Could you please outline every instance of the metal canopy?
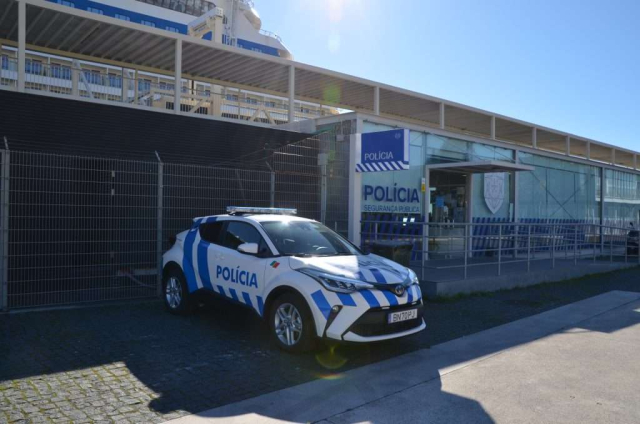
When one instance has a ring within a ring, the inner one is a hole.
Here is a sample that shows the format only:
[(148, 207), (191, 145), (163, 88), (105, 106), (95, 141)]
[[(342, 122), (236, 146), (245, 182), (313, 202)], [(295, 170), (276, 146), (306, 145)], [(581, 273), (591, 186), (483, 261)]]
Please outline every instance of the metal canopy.
[(512, 163), (503, 161), (493, 160), (489, 161), (456, 162), (426, 165), (426, 168), (433, 170), (441, 170), (445, 171), (469, 174), (491, 173), (498, 172), (508, 172), (531, 171), (535, 169), (533, 166)]

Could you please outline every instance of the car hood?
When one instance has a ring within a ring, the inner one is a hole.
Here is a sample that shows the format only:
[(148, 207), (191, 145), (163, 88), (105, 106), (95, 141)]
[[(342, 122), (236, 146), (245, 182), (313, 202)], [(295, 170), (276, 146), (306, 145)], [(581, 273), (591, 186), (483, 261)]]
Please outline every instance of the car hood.
[(325, 272), (329, 274), (342, 276), (372, 283), (384, 283), (395, 284), (405, 282), (409, 279), (409, 270), (405, 267), (392, 261), (374, 254), (367, 255), (341, 256), (313, 257), (306, 258), (302, 257), (290, 257), (289, 262), (290, 267), (295, 270), (303, 268), (310, 268)]

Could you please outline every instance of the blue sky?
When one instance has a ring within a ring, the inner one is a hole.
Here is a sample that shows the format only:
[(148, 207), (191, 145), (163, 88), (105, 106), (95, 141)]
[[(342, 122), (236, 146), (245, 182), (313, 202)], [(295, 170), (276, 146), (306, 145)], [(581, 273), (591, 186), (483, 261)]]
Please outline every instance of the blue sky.
[(640, 1), (612, 1), (538, 0), (534, 1), (370, 0), (254, 0), (265, 29), (278, 33), (298, 61), (413, 90), (635, 150), (640, 150), (640, 136), (637, 128), (640, 120)]

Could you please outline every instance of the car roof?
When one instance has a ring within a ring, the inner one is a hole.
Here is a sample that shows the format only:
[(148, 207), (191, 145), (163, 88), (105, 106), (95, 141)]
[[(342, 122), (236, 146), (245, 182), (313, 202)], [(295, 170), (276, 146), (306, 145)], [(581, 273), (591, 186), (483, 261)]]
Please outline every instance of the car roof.
[(239, 214), (235, 215), (225, 214), (220, 215), (214, 215), (194, 218), (194, 221), (199, 220), (202, 222), (206, 221), (208, 218), (212, 218), (237, 219), (247, 220), (257, 222), (264, 222), (271, 221), (286, 222), (299, 221), (316, 222), (313, 220), (301, 217), (289, 215), (271, 214)]

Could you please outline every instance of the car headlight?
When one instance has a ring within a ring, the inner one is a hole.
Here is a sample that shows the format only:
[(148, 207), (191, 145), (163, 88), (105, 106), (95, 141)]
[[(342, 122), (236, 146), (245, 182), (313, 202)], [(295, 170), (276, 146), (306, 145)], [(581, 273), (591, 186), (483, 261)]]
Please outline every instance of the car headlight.
[(341, 293), (352, 293), (358, 290), (369, 289), (373, 289), (375, 285), (347, 277), (329, 274), (325, 272), (309, 268), (302, 268), (297, 271), (300, 272), (312, 278), (321, 284), (325, 288), (328, 290)]
[(419, 285), (419, 280), (417, 274), (412, 270), (408, 268), (410, 284), (408, 285)]

